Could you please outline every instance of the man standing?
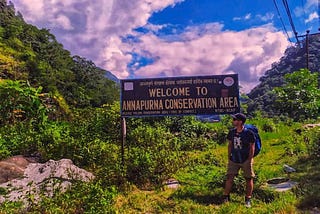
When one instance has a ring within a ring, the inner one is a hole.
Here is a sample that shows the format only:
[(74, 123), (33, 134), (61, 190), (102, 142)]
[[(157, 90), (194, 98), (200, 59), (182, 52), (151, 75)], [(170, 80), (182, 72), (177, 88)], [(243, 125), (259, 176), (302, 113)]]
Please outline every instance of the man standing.
[(232, 115), (233, 119), (233, 125), (235, 128), (229, 131), (227, 138), (229, 142), (228, 147), (228, 157), (227, 178), (224, 193), (224, 202), (230, 202), (230, 194), (233, 183), (234, 177), (238, 175), (239, 170), (242, 169), (244, 176), (246, 180), (246, 186), (245, 207), (251, 207), (251, 200), (253, 189), (253, 179), (255, 176), (253, 168), (253, 161), (255, 145), (255, 136), (253, 132), (245, 128), (246, 116), (241, 113), (236, 113), (238, 114)]

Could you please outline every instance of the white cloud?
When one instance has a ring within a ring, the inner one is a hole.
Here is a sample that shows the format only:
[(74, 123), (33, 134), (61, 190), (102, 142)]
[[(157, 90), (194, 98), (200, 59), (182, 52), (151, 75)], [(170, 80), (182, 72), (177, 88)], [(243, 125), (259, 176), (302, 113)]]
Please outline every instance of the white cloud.
[(272, 20), (273, 20), (274, 16), (274, 14), (269, 12), (264, 15), (262, 15), (260, 14), (256, 15), (256, 18), (260, 19), (261, 21), (266, 22)]
[(95, 0), (91, 1), (87, 0), (66, 0), (62, 1), (52, 0), (13, 0), (16, 7), (23, 15), (26, 20), (38, 26), (52, 29), (60, 41), (64, 43), (65, 47), (72, 50), (72, 53), (84, 56), (93, 60), (99, 65), (109, 65), (104, 68), (109, 69), (119, 77), (125, 77), (127, 73), (125, 65), (118, 66), (120, 61), (130, 62), (131, 56), (127, 53), (121, 51), (121, 37), (131, 33), (133, 29), (146, 25), (147, 21), (154, 12), (159, 11), (169, 6), (173, 6), (177, 3), (184, 1), (182, 0)]
[(243, 19), (240, 17), (235, 17), (234, 16), (233, 21), (239, 21)]
[[(93, 60), (100, 66), (112, 72), (120, 78), (127, 78), (132, 71), (134, 75), (143, 77), (210, 74), (233, 73), (239, 73), (242, 85), (247, 91), (257, 83), (259, 78), (273, 62), (280, 58), (288, 44), (284, 34), (276, 31), (271, 24), (238, 32), (230, 31), (223, 31), (222, 23), (212, 23), (189, 26), (182, 32), (164, 36), (157, 36), (156, 33), (161, 29), (168, 26), (151, 25), (148, 20), (153, 13), (183, 1), (184, 0), (104, 0), (66, 0), (62, 1), (52, 0), (13, 0), (17, 9), (21, 11), (26, 20), (41, 27), (50, 28), (67, 49), (71, 49), (73, 54), (77, 54)], [(151, 58), (154, 62), (143, 67), (133, 60), (132, 52), (142, 57)], [(138, 33), (133, 30), (139, 27), (149, 28), (149, 33)], [(241, 18), (246, 20), (252, 19), (252, 15), (250, 13)], [(130, 34), (134, 37), (133, 41), (124, 39)], [(135, 64), (129, 70), (127, 65), (131, 63)]]
[(251, 13), (250, 13), (246, 14), (247, 15), (243, 18), (246, 20), (249, 20), (251, 17)]
[(317, 6), (318, 4), (318, 0), (307, 0), (306, 5), (307, 8), (309, 8), (313, 6)]
[(301, 17), (307, 15), (305, 14), (309, 14), (315, 10), (317, 10), (318, 2), (318, 0), (307, 0), (307, 3), (306, 1), (305, 5), (297, 7), (294, 9), (294, 13), (296, 17)]
[(247, 21), (251, 19), (251, 20), (267, 22), (271, 20), (273, 20), (274, 16), (274, 14), (270, 12), (267, 13), (263, 15), (262, 14), (258, 14), (253, 17), (251, 13), (249, 13), (242, 17), (235, 17), (234, 16), (233, 21)]
[(245, 16), (241, 17), (234, 17), (233, 20), (234, 21), (248, 20), (251, 19), (251, 13), (246, 14)]
[(305, 23), (308, 23), (313, 21), (314, 20), (319, 18), (319, 16), (317, 12), (315, 12), (308, 15), (310, 16), (305, 20)]
[(148, 23), (143, 27), (146, 29), (150, 31), (155, 32), (155, 33), (164, 28), (168, 26), (169, 25), (156, 25)]
[[(135, 75), (139, 77), (170, 76), (197, 75), (205, 75), (229, 73), (240, 73), (241, 84), (246, 92), (258, 83), (258, 78), (269, 68), (271, 64), (279, 59), (283, 54), (288, 45), (287, 39), (283, 33), (277, 31), (270, 25), (260, 27), (237, 32), (231, 31), (210, 32), (199, 35), (197, 27), (188, 29), (188, 31), (179, 35), (182, 40), (170, 42), (158, 37), (152, 33), (141, 35), (139, 38), (140, 42), (136, 43), (124, 48), (129, 52), (133, 51), (142, 56), (147, 53), (146, 57), (156, 59), (154, 63), (143, 67), (138, 67), (135, 71)], [(184, 39), (186, 34), (195, 34), (187, 37), (193, 39)], [(216, 26), (220, 24), (216, 23), (210, 26)]]
[(60, 15), (55, 19), (56, 27), (59, 28), (61, 27), (66, 30), (70, 30), (74, 29), (68, 17), (67, 17), (63, 15)]

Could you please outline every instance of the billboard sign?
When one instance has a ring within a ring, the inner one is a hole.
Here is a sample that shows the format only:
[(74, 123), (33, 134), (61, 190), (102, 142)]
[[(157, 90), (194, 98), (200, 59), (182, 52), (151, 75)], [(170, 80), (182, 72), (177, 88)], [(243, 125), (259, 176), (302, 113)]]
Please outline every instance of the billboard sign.
[(231, 74), (229, 75), (199, 76), (193, 77), (177, 77), (163, 78), (141, 79), (121, 80), (121, 116), (126, 117), (155, 116), (199, 115), (209, 115), (232, 114), (240, 111), (239, 89), (238, 74)]

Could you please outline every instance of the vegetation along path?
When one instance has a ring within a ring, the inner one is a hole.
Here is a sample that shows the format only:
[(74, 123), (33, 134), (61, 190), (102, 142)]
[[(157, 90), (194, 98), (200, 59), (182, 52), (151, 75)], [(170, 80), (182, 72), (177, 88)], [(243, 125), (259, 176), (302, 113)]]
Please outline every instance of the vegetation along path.
[[(208, 148), (188, 152), (185, 166), (178, 171), (174, 176), (179, 181), (181, 186), (177, 190), (166, 188), (163, 190), (140, 190), (136, 187), (126, 194), (122, 194), (117, 197), (115, 205), (116, 209), (119, 213), (310, 213), (317, 213), (317, 206), (320, 205), (320, 168), (317, 162), (316, 154), (314, 153), (312, 139), (319, 135), (319, 129), (303, 130), (302, 124), (289, 122), (281, 122), (268, 119), (258, 118), (249, 122), (255, 124), (260, 128), (263, 145), (263, 149), (260, 155), (255, 158), (255, 168), (257, 176), (255, 182), (255, 186), (253, 201), (253, 207), (248, 210), (244, 205), (244, 195), (245, 181), (239, 176), (235, 181), (231, 203), (222, 204), (221, 196), (223, 192), (223, 185), (225, 177), (225, 168), (227, 160), (226, 155), (226, 144), (212, 141), (208, 141)], [(293, 190), (285, 192), (277, 192), (271, 189), (267, 188), (265, 184), (268, 179), (287, 176), (283, 170), (283, 164), (291, 165), (298, 171), (289, 177), (299, 183)], [(225, 128), (220, 124), (208, 124), (209, 129), (221, 131)]]

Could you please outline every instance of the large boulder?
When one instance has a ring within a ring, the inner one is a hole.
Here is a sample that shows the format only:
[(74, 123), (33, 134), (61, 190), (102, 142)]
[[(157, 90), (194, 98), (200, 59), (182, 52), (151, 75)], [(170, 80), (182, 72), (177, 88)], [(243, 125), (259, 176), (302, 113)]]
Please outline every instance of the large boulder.
[(0, 184), (3, 183), (4, 183), (16, 178), (22, 177), (24, 173), (24, 171), (27, 167), (32, 161), (28, 160), (29, 159), (22, 157), (24, 156), (15, 156), (2, 161), (0, 161)]
[(52, 196), (55, 191), (65, 191), (71, 187), (73, 181), (81, 181), (88, 182), (94, 178), (93, 174), (74, 165), (72, 161), (68, 159), (63, 159), (58, 161), (50, 160), (45, 163), (35, 163), (31, 160), (20, 156), (16, 156), (0, 162), (0, 187), (2, 190), (2, 195), (0, 195), (0, 203), (6, 201), (28, 201), (28, 195), (33, 194), (37, 200), (39, 195)]

